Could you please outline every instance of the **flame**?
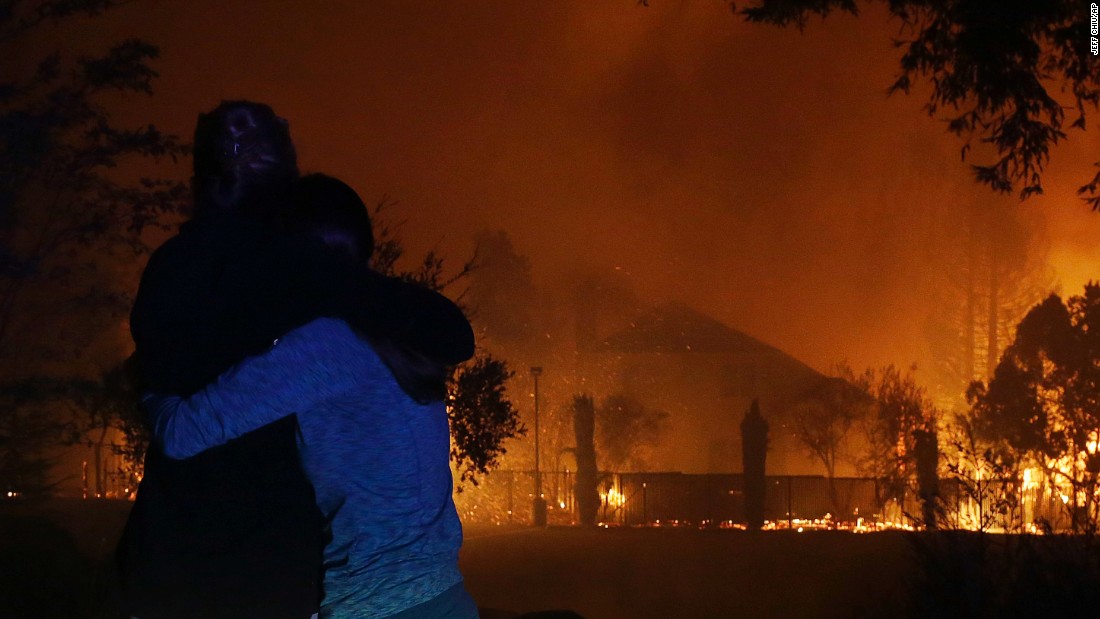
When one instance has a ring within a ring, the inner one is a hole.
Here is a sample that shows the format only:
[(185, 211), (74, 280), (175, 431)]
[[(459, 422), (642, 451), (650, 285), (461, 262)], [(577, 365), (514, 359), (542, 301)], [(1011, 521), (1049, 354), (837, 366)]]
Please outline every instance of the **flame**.
[(607, 505), (613, 507), (620, 507), (624, 505), (626, 501), (625, 496), (616, 487), (612, 487), (605, 493), (601, 493), (601, 500)]
[(1040, 475), (1038, 470), (1034, 468), (1026, 468), (1023, 472), (1023, 477), (1022, 490), (1026, 491), (1035, 489), (1039, 487), (1038, 479)]

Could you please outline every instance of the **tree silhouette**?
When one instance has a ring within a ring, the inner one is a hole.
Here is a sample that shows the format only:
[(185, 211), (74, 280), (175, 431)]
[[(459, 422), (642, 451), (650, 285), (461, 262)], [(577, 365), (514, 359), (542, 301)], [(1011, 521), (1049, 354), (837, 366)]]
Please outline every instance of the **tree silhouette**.
[(744, 498), (747, 526), (749, 530), (758, 530), (763, 527), (765, 516), (766, 494), (766, 471), (765, 466), (768, 441), (768, 424), (761, 415), (758, 400), (754, 399), (741, 424), (744, 490), (743, 494)]
[[(0, 416), (0, 485), (4, 490), (39, 496), (54, 488), (59, 481), (50, 477), (50, 469), (60, 451), (69, 445), (84, 445), (93, 449), (93, 497), (107, 496), (105, 460), (106, 451), (123, 459), (126, 488), (137, 489), (149, 440), (139, 402), (140, 395), (131, 357), (95, 379), (67, 376), (59, 377), (37, 376), (0, 384), (0, 404), (7, 413)], [(122, 444), (114, 441), (119, 433), (123, 439)]]
[[(889, 90), (908, 94), (916, 83), (925, 83), (932, 90), (924, 109), (933, 117), (943, 115), (948, 131), (962, 139), (961, 153), (966, 160), (975, 142), (992, 152), (987, 161), (970, 165), (977, 181), (1001, 193), (1016, 191), (1023, 198), (1042, 192), (1041, 178), (1052, 148), (1067, 137), (1068, 128), (1085, 129), (1086, 110), (1095, 109), (1100, 99), (1100, 66), (1090, 52), (1088, 5), (1076, 0), (1017, 1), (991, 0), (946, 0), (934, 3), (921, 0), (879, 0), (901, 25), (901, 35), (894, 44), (903, 50), (899, 63), (899, 74)], [(750, 22), (804, 29), (813, 15), (824, 18), (835, 11), (859, 15), (859, 6), (873, 4), (874, 0), (754, 0), (739, 7), (731, 1), (733, 10)], [(1100, 209), (1100, 172), (1079, 190), (1093, 210)], [(1071, 118), (1066, 117), (1067, 107), (1073, 111)]]
[[(1014, 481), (1020, 479), (1023, 460), (1017, 451), (1006, 442), (988, 432), (985, 421), (974, 410), (955, 414), (952, 422), (946, 426), (944, 458), (947, 477), (954, 483), (957, 493), (973, 506), (974, 510), (957, 510), (955, 521), (960, 528), (986, 532), (996, 525), (1008, 531), (1019, 530), (1022, 524), (1021, 499), (1018, 485)], [(975, 383), (969, 394), (972, 398), (985, 387), (982, 383)]]
[(73, 439), (74, 426), (59, 419), (55, 409), (71, 403), (69, 380), (39, 376), (16, 381), (8, 381), (0, 387), (0, 496), (27, 496), (33, 498), (43, 497), (56, 486), (59, 481), (50, 477), (50, 469), (55, 464), (62, 446)]
[(858, 424), (867, 420), (873, 411), (874, 399), (869, 393), (872, 376), (869, 371), (857, 376), (850, 367), (844, 364), (838, 364), (834, 371), (835, 376), (827, 379), (804, 394), (800, 401), (791, 408), (792, 433), (813, 457), (824, 466), (829, 487), (830, 498), (834, 510), (841, 511), (844, 507), (838, 497), (835, 481), (836, 467), (840, 461), (855, 457), (848, 450), (848, 440), (851, 430)]
[(475, 236), (478, 252), (477, 268), (470, 278), (469, 297), (474, 315), (480, 325), (484, 327), (486, 336), (491, 340), (502, 344), (524, 342), (530, 339), (534, 328), (532, 309), (535, 291), (531, 276), (531, 264), (528, 258), (518, 253), (506, 232), (502, 230), (483, 230)]
[[(57, 342), (59, 333), (77, 333), (56, 328), (66, 313), (117, 315), (128, 307), (128, 295), (101, 272), (112, 261), (129, 261), (150, 251), (140, 235), (147, 226), (166, 226), (164, 215), (180, 211), (189, 201), (186, 184), (173, 180), (145, 178), (131, 185), (118, 181), (114, 168), (146, 158), (178, 158), (187, 148), (174, 136), (162, 133), (153, 125), (134, 128), (117, 127), (102, 101), (114, 92), (150, 94), (156, 73), (149, 64), (159, 53), (155, 45), (129, 38), (98, 57), (63, 58), (58, 54), (45, 57), (25, 79), (0, 83), (0, 362), (9, 360), (18, 353), (55, 354), (81, 348), (87, 341)], [(81, 14), (95, 15), (120, 3), (104, 1), (8, 3), (0, 15), (0, 53), (11, 53), (12, 42), (54, 22)]]
[[(95, 484), (94, 497), (107, 497), (105, 458), (105, 450), (123, 459), (124, 488), (135, 491), (140, 480), (149, 439), (140, 405), (140, 394), (136, 371), (132, 357), (106, 371), (98, 381), (73, 381), (72, 398), (83, 416), (78, 423), (80, 431), (74, 441), (92, 448)], [(115, 442), (115, 435), (121, 435), (122, 443)]]
[(922, 506), (921, 522), (929, 531), (937, 528), (939, 517), (939, 466), (940, 454), (938, 440), (938, 434), (934, 427), (925, 427), (913, 430), (914, 448), (914, 457), (919, 498)]
[(1064, 301), (1057, 295), (1052, 295), (1034, 307), (1019, 324), (1016, 337), (1004, 354), (991, 381), (974, 385), (971, 394), (976, 419), (984, 436), (1003, 440), (1022, 458), (1044, 471), (1048, 480), (1062, 494), (1075, 531), (1095, 533), (1100, 519), (1100, 502), (1096, 499), (1100, 484), (1100, 384), (1100, 369), (1096, 361), (1100, 356), (1100, 284), (1091, 283), (1085, 286), (1084, 294)]
[[(870, 392), (875, 399), (871, 412), (861, 427), (867, 450), (858, 465), (862, 472), (878, 480), (878, 500), (883, 504), (889, 500), (902, 500), (907, 489), (917, 476), (917, 442), (921, 432), (935, 434), (938, 412), (922, 387), (917, 384), (912, 372), (903, 373), (892, 364), (871, 375)], [(922, 449), (929, 450), (927, 443)]]
[[(0, 407), (0, 423), (4, 454), (0, 459), (0, 476), (13, 491), (49, 488), (47, 476), (54, 448), (81, 431), (79, 412), (71, 409), (94, 381), (72, 375), (74, 363), (97, 336), (121, 319), (130, 306), (129, 289), (115, 271), (150, 251), (141, 234), (148, 227), (170, 228), (171, 215), (182, 210), (189, 201), (187, 184), (175, 180), (148, 178), (126, 183), (117, 168), (132, 170), (144, 160), (176, 159), (188, 150), (181, 141), (151, 125), (123, 128), (114, 123), (107, 102), (117, 93), (150, 94), (157, 74), (149, 64), (158, 57), (158, 48), (141, 40), (127, 38), (98, 56), (67, 57), (54, 53), (32, 66), (5, 76), (0, 85), (0, 369), (5, 397)], [(0, 54), (18, 59), (17, 45), (60, 22), (84, 16), (93, 17), (123, 2), (108, 0), (29, 1), (0, 4)]]
[(595, 407), (592, 397), (588, 395), (575, 395), (572, 404), (576, 442), (575, 452), (577, 464), (577, 474), (575, 486), (575, 495), (580, 524), (590, 526), (595, 525), (599, 509), (600, 501), (598, 486), (598, 473), (594, 438), (595, 424)]
[(448, 398), (448, 409), (452, 438), (451, 457), (460, 472), (460, 483), (469, 481), (477, 485), (477, 476), (488, 473), (506, 451), (503, 444), (506, 439), (526, 434), (526, 427), (519, 421), (517, 411), (507, 397), (504, 384), (513, 375), (504, 361), (486, 355), (477, 358), (457, 371)]
[(948, 265), (937, 277), (935, 311), (927, 318), (925, 330), (933, 360), (937, 401), (958, 409), (966, 409), (965, 393), (972, 380), (991, 377), (1002, 351), (1010, 342), (1015, 326), (1032, 305), (1056, 288), (1054, 275), (1047, 263), (1046, 245), (1040, 232), (1021, 218), (1021, 212), (998, 200), (985, 199), (959, 206), (953, 205), (940, 207), (943, 220), (936, 233), (937, 241), (927, 250)]
[(656, 444), (667, 423), (668, 416), (666, 412), (649, 408), (633, 397), (625, 394), (614, 394), (605, 398), (596, 411), (596, 438), (598, 447), (597, 451), (602, 461), (601, 469), (612, 471), (630, 469), (644, 471), (647, 467), (649, 459), (647, 452)]
[[(433, 290), (441, 292), (457, 283), (468, 280), (477, 265), (477, 252), (464, 262), (456, 271), (448, 272), (445, 258), (434, 249), (427, 251), (414, 268), (405, 268), (400, 264), (406, 255), (405, 249), (400, 233), (406, 221), (391, 219), (393, 209), (400, 204), (383, 195), (371, 212), (371, 216), (375, 245), (370, 261), (371, 268), (385, 275), (399, 277), (407, 281), (416, 283)], [(459, 302), (465, 294), (464, 291), (457, 295)]]

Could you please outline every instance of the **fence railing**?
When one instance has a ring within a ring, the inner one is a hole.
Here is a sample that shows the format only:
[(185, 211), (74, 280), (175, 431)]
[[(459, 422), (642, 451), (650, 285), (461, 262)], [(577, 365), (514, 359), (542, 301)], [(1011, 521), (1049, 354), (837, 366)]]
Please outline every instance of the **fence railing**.
[[(683, 524), (702, 526), (740, 525), (746, 522), (742, 474), (626, 473), (601, 472), (599, 522), (618, 525)], [(898, 496), (884, 498), (884, 488), (873, 478), (826, 478), (822, 476), (766, 476), (765, 519), (783, 528), (807, 521), (864, 526), (912, 526), (918, 523), (922, 508), (915, 488), (908, 488)], [(1042, 519), (1056, 529), (1068, 526), (1069, 521), (1063, 501), (1046, 488), (1021, 489), (1017, 481), (988, 481), (984, 492), (977, 498), (953, 480), (940, 480), (938, 501), (941, 524), (951, 528), (1021, 530)], [(534, 474), (530, 471), (498, 470), (482, 479), (477, 486), (469, 485), (455, 495), (459, 510), (465, 522), (528, 524), (533, 522)], [(569, 472), (542, 473), (543, 495), (548, 505), (548, 522), (554, 525), (575, 523), (574, 474)], [(1016, 501), (1004, 500), (1011, 495)]]

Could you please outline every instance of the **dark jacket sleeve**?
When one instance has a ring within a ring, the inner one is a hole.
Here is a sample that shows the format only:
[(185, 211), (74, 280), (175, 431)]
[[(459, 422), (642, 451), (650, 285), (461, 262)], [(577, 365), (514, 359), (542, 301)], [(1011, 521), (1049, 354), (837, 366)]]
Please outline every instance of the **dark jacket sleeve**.
[(462, 311), (454, 302), (440, 293), (416, 284), (372, 273), (366, 277), (372, 290), (366, 293), (368, 298), (367, 311), (391, 322), (378, 325), (398, 344), (442, 365), (455, 365), (471, 358), (474, 354), (475, 340), (471, 325)]
[(187, 377), (193, 364), (190, 356), (201, 347), (194, 340), (193, 324), (198, 320), (199, 304), (193, 302), (197, 295), (188, 275), (190, 271), (186, 262), (183, 241), (173, 238), (152, 255), (144, 272), (130, 316), (130, 328), (135, 347), (138, 384), (141, 389), (152, 389), (164, 392), (179, 393), (187, 390)]
[(244, 320), (237, 318), (247, 311), (241, 301), (255, 291), (229, 275), (238, 267), (250, 269), (249, 262), (262, 254), (261, 236), (254, 228), (234, 219), (223, 217), (213, 221), (189, 221), (178, 235), (167, 241), (151, 257), (142, 277), (131, 315), (130, 326), (142, 379), (147, 387), (160, 392), (186, 395), (200, 388), (241, 358), (264, 348), (282, 332), (260, 333), (264, 320), (281, 314), (283, 309), (267, 304), (260, 319)]
[[(461, 309), (446, 296), (417, 284), (382, 275), (345, 260), (312, 238), (297, 237), (283, 240), (288, 243), (286, 251), (270, 252), (274, 256), (281, 256), (282, 265), (273, 265), (267, 272), (284, 274), (288, 279), (277, 287), (287, 291), (283, 304), (300, 307), (292, 328), (319, 316), (335, 316), (343, 319), (364, 335), (389, 338), (397, 345), (440, 365), (449, 366), (468, 360), (474, 355), (475, 342), (472, 327)], [(303, 299), (308, 305), (301, 307)]]
[(265, 350), (274, 339), (321, 316), (340, 317), (365, 336), (388, 339), (397, 346), (441, 367), (458, 364), (474, 356), (474, 331), (460, 308), (447, 297), (418, 285), (382, 275), (345, 260), (312, 237), (302, 234), (269, 234), (227, 216), (217, 221), (194, 222), (155, 253), (145, 271), (131, 317), (131, 328), (142, 373), (148, 387), (159, 392), (188, 396), (235, 363)]

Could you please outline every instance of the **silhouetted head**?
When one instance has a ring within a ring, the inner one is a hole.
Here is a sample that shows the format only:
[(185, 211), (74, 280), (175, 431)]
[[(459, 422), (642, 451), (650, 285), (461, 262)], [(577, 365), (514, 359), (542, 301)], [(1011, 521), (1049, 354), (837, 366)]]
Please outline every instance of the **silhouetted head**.
[(359, 264), (367, 266), (374, 248), (373, 230), (368, 210), (358, 194), (344, 182), (323, 174), (311, 174), (302, 178), (294, 185), (294, 204), (290, 216), (290, 225), (295, 229), (308, 233), (322, 240), (327, 246), (343, 253)]
[(209, 113), (199, 115), (195, 131), (192, 185), (195, 197), (196, 214), (213, 209), (236, 210), (250, 215), (271, 216), (286, 205), (290, 187), (298, 176), (297, 160), (287, 121), (277, 116), (269, 106), (249, 101), (225, 101)]
[[(288, 213), (288, 225), (294, 231), (312, 236), (323, 242), (330, 250), (350, 259), (359, 266), (366, 268), (374, 248), (373, 232), (368, 210), (356, 192), (344, 182), (323, 174), (312, 174), (299, 179), (292, 192), (294, 203)], [(446, 394), (447, 369), (421, 354), (397, 343), (390, 334), (360, 330), (360, 335), (369, 340), (378, 355), (391, 371), (396, 381), (409, 396), (421, 403), (444, 400)], [(395, 294), (412, 294), (413, 290), (379, 287), (378, 292), (385, 290)], [(426, 296), (433, 293), (422, 291), (424, 302), (431, 302)], [(406, 287), (416, 285), (405, 282)]]

